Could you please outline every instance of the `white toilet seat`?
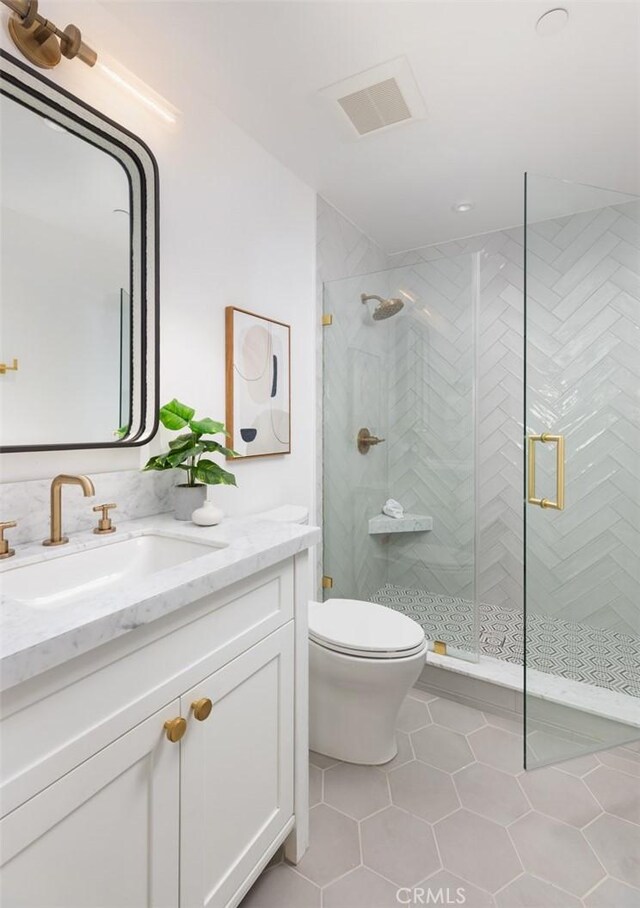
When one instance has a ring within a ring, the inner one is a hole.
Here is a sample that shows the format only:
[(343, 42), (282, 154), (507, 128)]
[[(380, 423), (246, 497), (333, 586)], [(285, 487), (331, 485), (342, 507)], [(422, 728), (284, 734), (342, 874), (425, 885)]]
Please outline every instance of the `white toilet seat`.
[(424, 632), (420, 626), (407, 616), (375, 603), (349, 599), (334, 599), (321, 603), (313, 604), (309, 610), (309, 639), (325, 649), (347, 656), (370, 659), (399, 659), (413, 657), (425, 648)]

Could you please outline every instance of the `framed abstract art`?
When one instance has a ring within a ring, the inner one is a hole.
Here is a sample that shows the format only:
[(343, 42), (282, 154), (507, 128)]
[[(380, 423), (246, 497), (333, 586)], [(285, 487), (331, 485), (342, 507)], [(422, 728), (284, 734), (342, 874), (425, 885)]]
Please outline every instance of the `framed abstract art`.
[(265, 456), (290, 453), (290, 326), (286, 324), (234, 307), (227, 307), (225, 311), (226, 327), (226, 426), (230, 436), (230, 445), (239, 458)]

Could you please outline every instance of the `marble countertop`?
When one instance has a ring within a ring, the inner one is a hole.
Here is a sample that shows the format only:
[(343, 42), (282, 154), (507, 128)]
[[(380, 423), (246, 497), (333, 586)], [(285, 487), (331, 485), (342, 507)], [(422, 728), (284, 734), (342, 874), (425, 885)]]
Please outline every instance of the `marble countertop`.
[(94, 547), (151, 533), (212, 544), (211, 553), (163, 570), (123, 587), (95, 594), (90, 599), (47, 608), (35, 607), (2, 595), (0, 599), (0, 689), (5, 689), (181, 608), (296, 554), (319, 542), (321, 534), (318, 528), (251, 518), (226, 520), (219, 526), (205, 528), (177, 521), (170, 515), (158, 515), (119, 524), (117, 534), (101, 539), (89, 531), (71, 535), (69, 544), (61, 548), (44, 549), (39, 543), (23, 544), (15, 556), (0, 566), (0, 591), (4, 572), (30, 563), (62, 557)]

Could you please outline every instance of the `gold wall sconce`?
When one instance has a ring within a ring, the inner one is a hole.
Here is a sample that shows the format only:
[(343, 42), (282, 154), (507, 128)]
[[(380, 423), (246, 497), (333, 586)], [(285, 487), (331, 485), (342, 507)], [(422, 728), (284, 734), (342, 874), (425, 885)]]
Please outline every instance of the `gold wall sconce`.
[(0, 363), (0, 374), (4, 374), (10, 371), (18, 371), (19, 366), (17, 358), (13, 358), (12, 364), (10, 365), (6, 363)]
[(1, 0), (13, 13), (8, 21), (8, 30), (13, 41), (24, 56), (35, 66), (46, 69), (51, 69), (57, 66), (63, 56), (69, 59), (77, 58), (89, 66), (94, 66), (97, 60), (97, 53), (82, 41), (81, 31), (72, 23), (62, 30), (38, 13), (38, 0)]

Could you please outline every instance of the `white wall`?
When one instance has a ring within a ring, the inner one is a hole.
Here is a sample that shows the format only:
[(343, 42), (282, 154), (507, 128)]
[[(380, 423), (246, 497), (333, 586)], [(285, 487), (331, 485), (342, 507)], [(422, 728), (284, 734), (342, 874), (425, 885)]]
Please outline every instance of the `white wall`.
[[(127, 35), (102, 6), (89, 2), (63, 4), (50, 0), (45, 14), (58, 24), (75, 21), (95, 47), (116, 57), (125, 45), (130, 58), (120, 60), (142, 78), (162, 70), (163, 83), (154, 80), (153, 88), (165, 92), (182, 113), (179, 125), (172, 131), (134, 100), (78, 61), (64, 61), (48, 77), (142, 137), (154, 152), (160, 171), (161, 269), (161, 400), (176, 396), (195, 406), (199, 414), (223, 419), (225, 407), (224, 368), (224, 307), (234, 304), (292, 324), (292, 454), (233, 464), (240, 488), (214, 490), (228, 514), (248, 513), (287, 501), (311, 505), (315, 392), (313, 379), (314, 343), (315, 193), (207, 101), (204, 74), (183, 78), (188, 64), (188, 43), (173, 61), (157, 61), (143, 35)], [(50, 477), (60, 470), (91, 472), (137, 469), (158, 446), (157, 439), (148, 449), (36, 453), (1, 456), (2, 481)], [(13, 54), (15, 50), (6, 32), (6, 12), (3, 7), (1, 47)]]

